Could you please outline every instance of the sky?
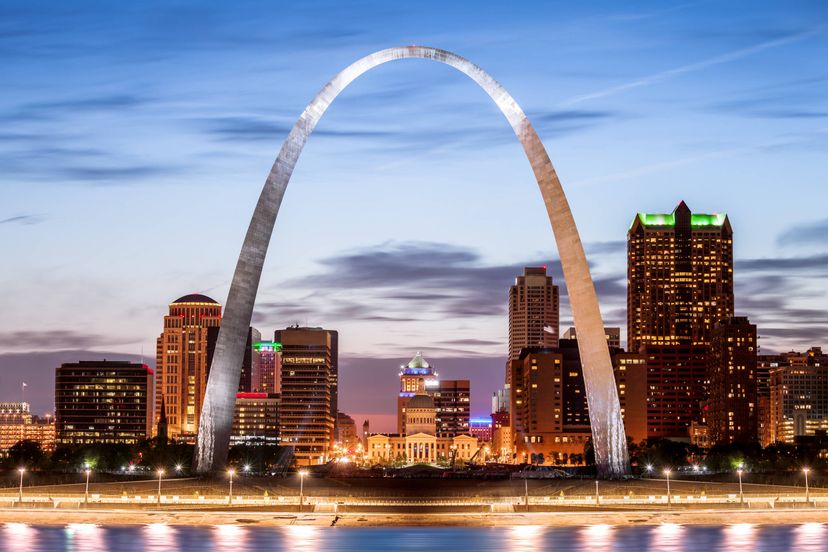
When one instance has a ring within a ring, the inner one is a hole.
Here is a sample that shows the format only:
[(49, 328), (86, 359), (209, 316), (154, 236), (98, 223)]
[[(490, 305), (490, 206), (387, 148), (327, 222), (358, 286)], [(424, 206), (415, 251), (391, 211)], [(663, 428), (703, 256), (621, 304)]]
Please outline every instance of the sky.
[[(681, 199), (695, 212), (727, 212), (734, 228), (736, 311), (758, 324), (763, 353), (828, 345), (828, 156), (828, 5), (819, 1), (722, 1), (690, 2), (196, 2), (3, 2), (0, 6), (0, 259), (0, 400), (19, 400), (23, 380), (36, 413), (52, 409), (52, 372), (59, 362), (96, 358), (152, 359), (168, 303), (187, 293), (202, 292), (224, 303), (242, 239), (261, 188), (284, 138), (304, 107), (335, 73), (367, 53), (397, 45), (422, 44), (454, 51), (483, 67), (508, 89), (535, 125), (557, 169), (587, 250), (607, 325), (625, 326), (625, 234), (636, 212), (670, 212)], [(300, 158), (276, 223), (255, 308), (254, 325), (265, 335), (294, 323), (340, 330), (342, 409), (385, 430), (393, 426), (398, 366), (420, 350), (444, 377), (472, 378), (473, 415), (488, 414), (490, 393), (502, 382), (506, 352), (508, 287), (525, 265), (548, 264), (557, 283), (563, 285), (550, 226), (530, 168), (508, 124), (487, 96), (462, 74), (432, 61), (404, 60), (374, 69), (354, 82), (327, 111)], [(562, 327), (571, 319), (564, 297)]]

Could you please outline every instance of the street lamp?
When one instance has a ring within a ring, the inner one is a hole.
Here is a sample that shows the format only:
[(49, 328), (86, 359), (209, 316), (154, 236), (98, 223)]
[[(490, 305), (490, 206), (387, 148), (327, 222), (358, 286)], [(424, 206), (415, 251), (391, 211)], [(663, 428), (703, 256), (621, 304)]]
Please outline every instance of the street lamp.
[(20, 475), (19, 494), (19, 502), (22, 506), (23, 480), (23, 476), (26, 470), (25, 467), (19, 467), (18, 470)]
[(669, 468), (664, 470), (664, 473), (666, 477), (667, 485), (667, 503), (669, 509), (671, 506), (671, 500), (670, 481), (670, 477), (671, 471)]
[(180, 473), (182, 471), (183, 467), (181, 464), (177, 464), (175, 467), (175, 471), (178, 473)]
[(243, 466), (243, 470), (245, 473), (249, 473), (249, 472), (251, 468), (252, 467), (248, 464), (246, 464)]
[(740, 507), (744, 508), (743, 490), (742, 481), (742, 477), (743, 469), (740, 467), (737, 471), (739, 483), (739, 491), (740, 503)]
[(303, 485), (304, 477), (309, 473), (305, 470), (299, 470), (298, 474), (300, 478), (300, 486), (299, 509), (300, 513), (303, 508), (303, 502), (304, 498), (303, 491)]
[(233, 482), (233, 478), (236, 472), (235, 469), (231, 468), (227, 471), (229, 478), (229, 486), (228, 505), (232, 506), (232, 494)]
[(164, 475), (165, 471), (163, 468), (159, 468), (157, 472), (158, 474), (158, 486), (157, 499), (157, 503), (160, 507), (161, 499), (161, 488), (162, 476)]
[(646, 470), (648, 474), (652, 474), (654, 468), (652, 464), (647, 464), (645, 467)]
[(91, 470), (88, 466), (85, 470), (86, 477), (85, 494), (85, 499), (84, 501), (86, 505), (88, 505), (89, 493), (89, 483), (91, 472)]
[(805, 477), (805, 498), (806, 504), (810, 502), (809, 497), (809, 482), (808, 477), (810, 470), (810, 468), (805, 467), (807, 468), (803, 468), (803, 470)]
[(595, 480), (596, 500), (596, 506), (600, 506), (599, 484), (599, 483), (597, 479)]

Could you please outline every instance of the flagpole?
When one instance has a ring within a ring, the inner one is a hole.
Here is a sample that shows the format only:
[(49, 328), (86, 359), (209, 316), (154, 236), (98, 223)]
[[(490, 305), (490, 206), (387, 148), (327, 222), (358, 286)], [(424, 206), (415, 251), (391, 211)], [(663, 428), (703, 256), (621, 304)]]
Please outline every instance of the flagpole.
[(21, 403), (24, 403), (25, 401), (25, 389), (27, 385), (25, 382), (22, 382), (21, 391)]

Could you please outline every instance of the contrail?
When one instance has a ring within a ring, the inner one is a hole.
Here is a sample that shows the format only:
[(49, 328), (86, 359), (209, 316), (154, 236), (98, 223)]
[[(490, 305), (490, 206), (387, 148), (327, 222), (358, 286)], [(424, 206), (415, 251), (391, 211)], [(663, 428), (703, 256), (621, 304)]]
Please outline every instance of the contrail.
[(652, 75), (626, 83), (595, 92), (574, 97), (564, 101), (561, 105), (567, 107), (587, 101), (613, 95), (660, 82), (682, 75), (740, 59), (762, 51), (778, 47), (801, 40), (821, 32), (823, 28), (819, 28), (772, 40), (696, 62)]

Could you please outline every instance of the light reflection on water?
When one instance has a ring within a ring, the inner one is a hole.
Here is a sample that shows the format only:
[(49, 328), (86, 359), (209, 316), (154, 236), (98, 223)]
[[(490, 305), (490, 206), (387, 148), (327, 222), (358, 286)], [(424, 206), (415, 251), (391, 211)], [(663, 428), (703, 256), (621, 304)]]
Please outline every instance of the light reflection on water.
[(0, 552), (37, 552), (69, 551), (74, 552), (131, 551), (169, 552), (180, 550), (199, 550), (221, 552), (244, 552), (254, 550), (292, 551), (303, 552), (336, 551), (440, 550), (499, 551), (559, 551), (608, 552), (657, 551), (661, 552), (698, 551), (709, 552), (720, 551), (737, 552), (750, 550), (811, 552), (828, 549), (828, 527), (820, 522), (794, 525), (772, 525), (734, 524), (718, 526), (701, 526), (672, 524), (619, 526), (599, 524), (566, 527), (522, 526), (491, 528), (453, 527), (389, 527), (371, 528), (306, 526), (258, 527), (251, 525), (217, 525), (209, 527), (175, 526), (159, 523), (142, 526), (101, 526), (93, 524), (71, 524), (64, 527), (7, 523), (0, 525)]

